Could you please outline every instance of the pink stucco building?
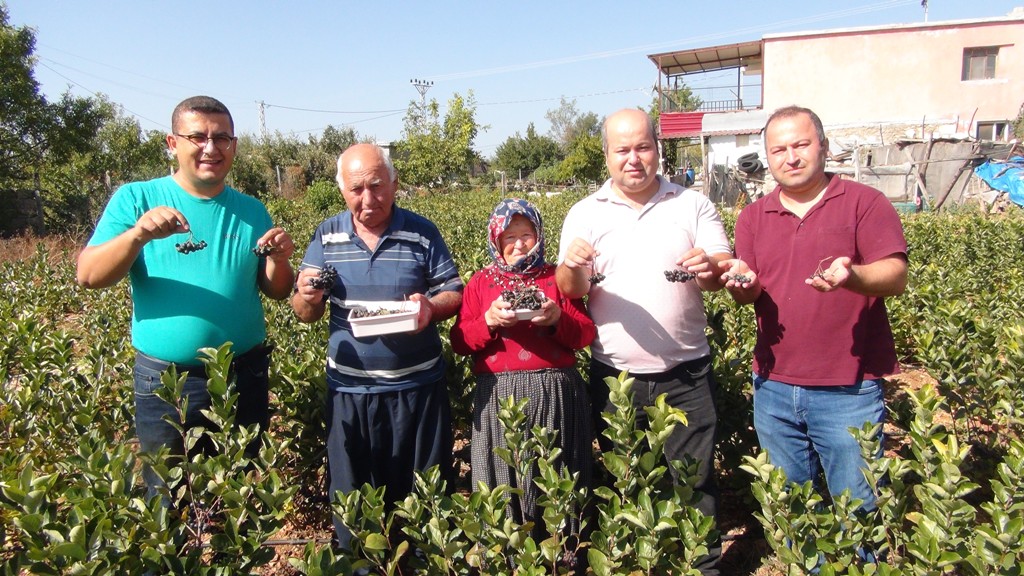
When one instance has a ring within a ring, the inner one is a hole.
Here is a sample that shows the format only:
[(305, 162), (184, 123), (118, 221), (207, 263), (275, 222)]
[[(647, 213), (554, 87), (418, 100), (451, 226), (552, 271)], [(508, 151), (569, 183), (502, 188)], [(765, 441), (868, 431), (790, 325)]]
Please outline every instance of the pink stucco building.
[[(989, 140), (1010, 140), (1009, 124), (1019, 115), (1024, 99), (1024, 7), (1004, 17), (853, 28), (767, 35), (758, 41), (649, 55), (659, 70), (659, 87), (664, 94), (691, 75), (730, 69), (737, 70), (736, 101), (707, 100), (698, 112), (673, 112), (670, 106), (664, 106), (659, 129), (663, 138), (756, 134), (767, 113), (781, 106), (796, 104), (816, 110), (829, 131), (848, 133), (869, 130), (916, 138), (966, 136)], [(751, 94), (747, 78), (760, 78), (760, 94)]]

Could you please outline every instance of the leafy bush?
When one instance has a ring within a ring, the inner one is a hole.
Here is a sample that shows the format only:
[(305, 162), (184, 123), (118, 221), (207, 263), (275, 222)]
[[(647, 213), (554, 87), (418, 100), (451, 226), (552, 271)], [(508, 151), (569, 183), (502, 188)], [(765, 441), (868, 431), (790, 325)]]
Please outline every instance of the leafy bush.
[(336, 182), (325, 180), (317, 180), (310, 185), (306, 190), (305, 195), (305, 205), (321, 214), (333, 214), (344, 210), (344, 201), (340, 191)]
[[(126, 283), (98, 292), (76, 287), (72, 255), (40, 248), (32, 257), (0, 265), (0, 322), (4, 327), (0, 354), (0, 574), (138, 574), (150, 569), (182, 573), (259, 574), (274, 553), (269, 540), (282, 525), (326, 534), (331, 514), (339, 513), (361, 536), (357, 555), (339, 554), (323, 541), (312, 541), (292, 563), (305, 574), (348, 574), (358, 568), (435, 573), (539, 574), (568, 573), (586, 564), (594, 574), (687, 574), (715, 529), (693, 509), (686, 490), (687, 463), (676, 463), (682, 485), (668, 483), (656, 438), (632, 430), (627, 409), (617, 412), (611, 429), (617, 448), (600, 463), (610, 482), (587, 492), (552, 467), (537, 479), (548, 495), (543, 519), (549, 538), (534, 542), (529, 528), (510, 521), (504, 506), (510, 487), (472, 492), (464, 480), (445, 487), (433, 471), (419, 477), (415, 491), (393, 511), (384, 511), (380, 495), (366, 489), (330, 501), (325, 492), (323, 400), (326, 324), (302, 325), (284, 302), (265, 302), (270, 337), (277, 345), (271, 372), (274, 414), (262, 453), (248, 461), (238, 452), (248, 434), (203, 430), (223, 448), (221, 456), (199, 456), (176, 465), (152, 459), (168, 479), (187, 481), (164, 495), (177, 503), (170, 510), (145, 497), (134, 440), (131, 380), (130, 299)], [(878, 510), (868, 515), (853, 514), (856, 502), (789, 485), (758, 451), (751, 421), (749, 364), (755, 330), (751, 307), (737, 307), (722, 291), (705, 295), (721, 416), (718, 455), (725, 485), (741, 500), (748, 495), (776, 559), (792, 573), (908, 574), (1019, 574), (1024, 561), (1022, 477), (1024, 409), (1021, 381), (1024, 367), (1024, 217), (964, 214), (904, 216), (911, 257), (911, 280), (906, 295), (887, 300), (904, 366), (933, 376), (934, 386), (890, 386), (887, 456), (865, 471), (877, 488)], [(400, 204), (432, 219), (440, 227), (466, 279), (488, 261), (484, 230), (499, 191), (431, 194), (400, 199)], [(473, 379), (467, 360), (444, 348), (458, 438), (468, 439)], [(298, 240), (296, 260), (324, 213), (308, 204), (276, 198), (268, 203), (275, 220)], [(515, 449), (508, 457), (524, 467), (531, 459), (541, 469), (552, 453), (546, 432), (518, 429), (512, 404), (505, 410)], [(555, 260), (563, 215), (586, 191), (531, 197), (545, 216), (549, 260)], [(581, 500), (592, 510), (582, 541), (567, 539), (559, 529)], [(214, 409), (223, 431), (231, 431), (231, 383), (217, 369), (211, 370), (222, 401)], [(659, 426), (683, 425), (683, 416), (657, 404), (648, 418)], [(222, 367), (228, 348), (207, 351), (207, 361)], [(867, 549), (887, 563), (865, 564), (858, 552)], [(165, 383), (171, 399), (177, 376), (168, 373)], [(734, 217), (723, 209), (727, 230)], [(440, 326), (445, 341), (450, 322)]]

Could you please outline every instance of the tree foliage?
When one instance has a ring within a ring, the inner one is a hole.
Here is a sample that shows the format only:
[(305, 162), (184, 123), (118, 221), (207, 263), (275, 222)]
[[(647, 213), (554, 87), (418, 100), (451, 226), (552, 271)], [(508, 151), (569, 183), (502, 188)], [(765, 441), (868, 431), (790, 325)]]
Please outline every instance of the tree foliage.
[(233, 169), (229, 177), (232, 185), (240, 191), (262, 198), (281, 192), (288, 197), (302, 191), (315, 182), (335, 181), (337, 158), (345, 149), (361, 140), (357, 132), (350, 127), (338, 128), (328, 125), (319, 136), (310, 135), (305, 143), (293, 135), (285, 135), (278, 131), (266, 138), (259, 138), (246, 134), (239, 136)]
[(594, 112), (580, 113), (577, 109), (575, 99), (571, 100), (561, 97), (559, 107), (549, 110), (544, 117), (550, 122), (551, 126), (549, 134), (559, 145), (565, 155), (569, 154), (575, 140), (580, 137), (590, 135), (598, 135), (600, 131), (601, 120)]
[(439, 104), (435, 98), (422, 108), (414, 102), (410, 105), (404, 121), (404, 139), (398, 143), (394, 161), (402, 181), (411, 185), (432, 188), (453, 183), (466, 183), (474, 165), (479, 159), (479, 154), (472, 149), (477, 133), (484, 128), (476, 123), (476, 104), (472, 90), (464, 97), (456, 92), (448, 102), (447, 111), (442, 121)]
[(112, 103), (102, 95), (90, 100), (102, 122), (87, 139), (66, 154), (52, 151), (46, 157), (37, 180), (43, 190), (45, 214), (50, 230), (63, 230), (74, 229), (91, 224), (97, 217), (114, 190), (123, 183), (153, 178), (171, 173), (172, 163), (166, 152), (165, 134), (158, 130), (142, 131), (137, 120), (126, 115), (121, 107)]
[(521, 168), (524, 175), (529, 174), (532, 180), (549, 184), (563, 184), (600, 181), (605, 175), (604, 156), (600, 140), (601, 120), (594, 112), (581, 113), (577, 108), (575, 100), (569, 100), (563, 97), (558, 107), (548, 110), (544, 117), (552, 124), (547, 137), (537, 136), (533, 125), (528, 126), (526, 138), (520, 137), (518, 133), (500, 146), (497, 151), (495, 162), (497, 166), (515, 175)]
[(505, 172), (511, 177), (523, 177), (528, 176), (542, 166), (553, 166), (558, 164), (562, 157), (558, 143), (550, 137), (537, 134), (534, 124), (530, 123), (527, 128), (525, 137), (521, 136), (518, 132), (499, 145), (495, 154), (494, 167)]
[(61, 162), (86, 149), (92, 137), (104, 119), (94, 100), (77, 98), (65, 93), (58, 102), (50, 104), (40, 92), (38, 83), (34, 76), (34, 62), (35, 34), (29, 27), (11, 27), (6, 5), (0, 3), (0, 77), (4, 78), (0, 86), (0, 185), (7, 187), (24, 187), (34, 185), (46, 160)]
[(605, 158), (599, 134), (581, 134), (573, 140), (569, 153), (560, 165), (558, 174), (561, 181), (574, 183), (583, 181), (595, 182), (604, 179), (606, 172)]
[[(653, 97), (648, 112), (655, 126), (659, 125), (661, 112), (684, 112), (698, 110), (704, 102), (692, 90), (680, 81), (675, 88), (663, 88), (660, 94)], [(676, 167), (682, 167), (688, 164), (693, 165), (699, 164), (699, 153), (694, 154), (692, 150), (685, 150), (684, 140), (673, 139), (663, 141), (662, 152), (662, 161), (666, 170), (670, 171)]]

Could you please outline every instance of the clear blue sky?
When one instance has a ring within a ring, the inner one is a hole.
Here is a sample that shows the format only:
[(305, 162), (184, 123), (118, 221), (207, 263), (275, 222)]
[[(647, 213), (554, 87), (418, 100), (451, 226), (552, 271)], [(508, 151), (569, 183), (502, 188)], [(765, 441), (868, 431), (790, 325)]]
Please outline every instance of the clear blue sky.
[[(67, 89), (80, 96), (103, 93), (139, 120), (143, 129), (168, 130), (171, 108), (185, 97), (203, 93), (222, 99), (233, 112), (238, 133), (260, 134), (258, 101), (266, 102), (266, 129), (305, 138), (329, 125), (350, 125), (362, 135), (384, 142), (401, 138), (405, 109), (419, 96), (410, 79), (434, 81), (426, 96), (444, 105), (454, 93), (475, 92), (478, 122), (490, 128), (478, 135), (475, 148), (488, 158), (500, 143), (533, 121), (541, 134), (550, 129), (544, 112), (558, 106), (560, 96), (576, 100), (578, 110), (603, 116), (622, 107), (648, 106), (658, 74), (647, 54), (761, 39), (764, 34), (925, 21), (921, 0), (851, 0), (847, 2), (804, 0), (694, 2), (681, 0), (614, 2), (599, 0), (572, 2), (522, 0), (515, 2), (432, 0), (400, 2), (225, 0), (7, 0), (11, 23), (36, 29), (36, 78), (52, 101)], [(928, 4), (928, 22), (1004, 16), (1024, 0), (931, 0)], [(733, 76), (708, 82), (735, 83)]]

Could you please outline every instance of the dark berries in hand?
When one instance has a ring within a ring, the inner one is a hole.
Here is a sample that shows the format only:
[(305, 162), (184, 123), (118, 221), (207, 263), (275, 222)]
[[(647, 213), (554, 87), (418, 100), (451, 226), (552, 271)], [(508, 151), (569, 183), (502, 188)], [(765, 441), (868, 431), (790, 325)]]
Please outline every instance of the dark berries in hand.
[(816, 270), (810, 277), (811, 281), (816, 278), (820, 278), (827, 281), (827, 279), (830, 275), (827, 270), (822, 268), (822, 264), (829, 260), (833, 258), (833, 256), (829, 256), (820, 260)]
[(665, 279), (671, 282), (686, 282), (694, 279), (698, 275), (682, 269), (675, 269), (673, 270), (668, 270), (664, 271)]
[(334, 267), (330, 265), (325, 265), (320, 271), (317, 277), (311, 278), (308, 284), (315, 289), (319, 289), (330, 290), (333, 286), (338, 277), (338, 273)]
[(503, 290), (501, 293), (501, 299), (506, 302), (511, 303), (511, 310), (539, 310), (544, 302), (547, 298), (545, 294), (537, 288), (529, 287), (522, 287), (515, 290)]
[(187, 254), (201, 250), (207, 247), (205, 240), (201, 240), (197, 243), (193, 241), (194, 237), (190, 231), (189, 238), (183, 243), (179, 243), (175, 244), (175, 249), (182, 254)]
[(726, 278), (730, 280), (737, 284), (743, 284), (748, 283), (752, 280), (748, 276), (741, 274), (735, 274)]
[(592, 284), (597, 284), (604, 280), (607, 277), (603, 274), (599, 273), (595, 273), (589, 277), (589, 282)]
[(274, 246), (271, 244), (266, 244), (264, 245), (256, 245), (258, 246), (251, 251), (255, 254), (260, 257), (264, 257), (269, 255), (273, 252)]

